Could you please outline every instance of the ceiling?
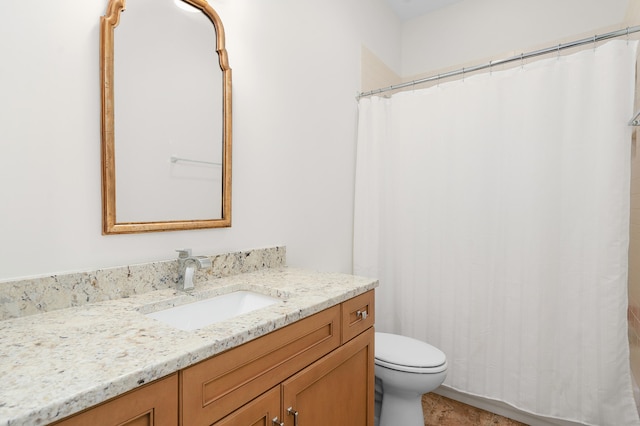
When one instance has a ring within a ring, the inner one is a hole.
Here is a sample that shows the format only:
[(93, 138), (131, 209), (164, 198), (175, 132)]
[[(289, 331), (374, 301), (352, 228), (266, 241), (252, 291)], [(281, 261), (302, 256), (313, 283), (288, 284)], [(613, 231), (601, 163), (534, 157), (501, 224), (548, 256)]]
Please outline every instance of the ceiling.
[(387, 2), (398, 16), (403, 20), (414, 18), (444, 7), (463, 0), (386, 0)]

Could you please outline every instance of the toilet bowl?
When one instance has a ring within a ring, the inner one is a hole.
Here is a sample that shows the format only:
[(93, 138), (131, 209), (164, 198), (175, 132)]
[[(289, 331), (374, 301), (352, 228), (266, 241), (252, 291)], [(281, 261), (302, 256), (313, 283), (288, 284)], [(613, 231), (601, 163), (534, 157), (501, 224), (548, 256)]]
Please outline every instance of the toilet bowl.
[(446, 377), (447, 365), (445, 354), (438, 349), (422, 341), (405, 336), (387, 333), (375, 332), (376, 412), (376, 426), (392, 426), (396, 425), (411, 426), (420, 426), (424, 425), (421, 399), (423, 394), (434, 390), (442, 384)]

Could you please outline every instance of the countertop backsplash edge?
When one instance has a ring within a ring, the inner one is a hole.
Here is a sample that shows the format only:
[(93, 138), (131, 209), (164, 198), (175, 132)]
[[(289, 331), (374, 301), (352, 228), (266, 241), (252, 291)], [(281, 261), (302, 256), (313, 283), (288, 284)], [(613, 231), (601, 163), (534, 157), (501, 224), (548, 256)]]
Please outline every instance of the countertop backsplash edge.
[[(90, 271), (61, 274), (35, 278), (22, 279), (0, 283), (0, 321), (98, 302), (117, 299), (168, 288), (175, 287), (179, 279), (177, 259), (169, 260), (101, 269)], [(286, 246), (278, 246), (269, 248), (255, 249), (208, 256), (212, 262), (212, 267), (205, 270), (197, 270), (195, 281), (204, 281), (264, 269), (286, 267)]]

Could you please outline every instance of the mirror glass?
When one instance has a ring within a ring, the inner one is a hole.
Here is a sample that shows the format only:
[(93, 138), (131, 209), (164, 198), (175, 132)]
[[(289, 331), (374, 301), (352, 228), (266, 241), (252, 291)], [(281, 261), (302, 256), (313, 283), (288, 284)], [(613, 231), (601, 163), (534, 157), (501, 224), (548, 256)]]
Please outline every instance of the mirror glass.
[(205, 0), (128, 0), (125, 8), (124, 0), (111, 0), (102, 24), (101, 53), (103, 80), (103, 233), (126, 233), (230, 226), (231, 79), (224, 44), (224, 31), (218, 16)]

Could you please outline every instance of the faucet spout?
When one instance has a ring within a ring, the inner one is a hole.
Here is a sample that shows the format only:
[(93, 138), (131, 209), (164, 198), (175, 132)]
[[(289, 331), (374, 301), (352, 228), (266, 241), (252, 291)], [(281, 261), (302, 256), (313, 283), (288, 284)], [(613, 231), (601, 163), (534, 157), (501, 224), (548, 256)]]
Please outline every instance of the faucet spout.
[(182, 249), (176, 250), (179, 254), (178, 258), (179, 272), (179, 281), (177, 285), (178, 290), (189, 291), (194, 288), (194, 277), (197, 269), (203, 269), (210, 268), (212, 265), (211, 259), (205, 256), (191, 256), (191, 249)]
[(184, 268), (183, 281), (181, 288), (182, 290), (186, 290), (193, 289), (194, 287), (193, 278), (195, 274), (196, 269), (195, 265), (191, 264), (192, 265), (189, 265)]

